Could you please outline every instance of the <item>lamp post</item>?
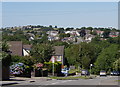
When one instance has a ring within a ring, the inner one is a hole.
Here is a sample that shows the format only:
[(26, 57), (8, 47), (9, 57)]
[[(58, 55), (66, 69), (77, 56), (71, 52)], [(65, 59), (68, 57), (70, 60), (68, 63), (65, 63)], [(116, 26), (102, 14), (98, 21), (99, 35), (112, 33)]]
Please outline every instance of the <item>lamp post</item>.
[(90, 64), (90, 77), (91, 75), (91, 68), (93, 65), (94, 64)]
[(54, 77), (54, 66), (55, 60), (54, 55), (52, 61), (53, 66), (53, 70), (52, 71)]

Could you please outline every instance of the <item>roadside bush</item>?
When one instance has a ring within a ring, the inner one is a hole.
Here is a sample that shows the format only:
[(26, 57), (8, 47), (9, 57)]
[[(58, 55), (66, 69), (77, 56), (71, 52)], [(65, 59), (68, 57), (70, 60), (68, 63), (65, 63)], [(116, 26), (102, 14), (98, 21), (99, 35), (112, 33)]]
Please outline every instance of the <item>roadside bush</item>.
[(30, 70), (29, 66), (27, 66), (23, 63), (14, 63), (14, 64), (10, 66), (10, 71), (11, 75), (18, 76), (25, 76), (29, 74)]
[[(54, 65), (54, 72), (57, 73), (61, 73), (61, 62), (55, 62)], [(44, 67), (48, 69), (48, 72), (52, 73), (53, 65), (53, 63), (51, 62), (44, 62)]]

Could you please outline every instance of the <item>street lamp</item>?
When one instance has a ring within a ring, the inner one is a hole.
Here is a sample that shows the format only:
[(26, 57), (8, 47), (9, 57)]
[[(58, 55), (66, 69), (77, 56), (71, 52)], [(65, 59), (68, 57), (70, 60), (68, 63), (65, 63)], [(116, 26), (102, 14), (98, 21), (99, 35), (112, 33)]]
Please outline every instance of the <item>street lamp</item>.
[(91, 75), (91, 68), (93, 65), (94, 64), (90, 64), (90, 77)]

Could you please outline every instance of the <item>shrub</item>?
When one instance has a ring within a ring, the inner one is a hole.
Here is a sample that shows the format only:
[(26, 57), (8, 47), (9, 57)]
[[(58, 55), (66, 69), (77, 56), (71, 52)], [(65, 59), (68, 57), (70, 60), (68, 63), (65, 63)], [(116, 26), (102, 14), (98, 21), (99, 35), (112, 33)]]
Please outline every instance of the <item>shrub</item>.
[[(61, 71), (61, 62), (55, 62), (54, 65), (54, 72), (56, 73), (60, 73)], [(44, 62), (44, 67), (48, 69), (48, 72), (52, 73), (53, 65), (53, 63), (51, 62)]]
[(28, 72), (29, 70), (29, 66), (27, 66), (23, 63), (14, 63), (14, 64), (10, 66), (10, 72), (11, 74), (16, 76), (20, 76)]

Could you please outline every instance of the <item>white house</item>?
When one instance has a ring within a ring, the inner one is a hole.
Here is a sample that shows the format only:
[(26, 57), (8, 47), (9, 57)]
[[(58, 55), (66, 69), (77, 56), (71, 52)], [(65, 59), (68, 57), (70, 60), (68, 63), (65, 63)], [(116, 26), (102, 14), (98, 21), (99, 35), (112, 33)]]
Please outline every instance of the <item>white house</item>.
[(91, 42), (92, 39), (96, 37), (95, 36), (90, 34), (87, 34), (85, 37), (85, 41), (90, 42)]
[(79, 32), (75, 30), (71, 31), (65, 31), (65, 34), (69, 34), (68, 33), (75, 36), (80, 36)]
[(49, 31), (46, 33), (50, 36), (57, 36), (58, 35), (58, 31)]

